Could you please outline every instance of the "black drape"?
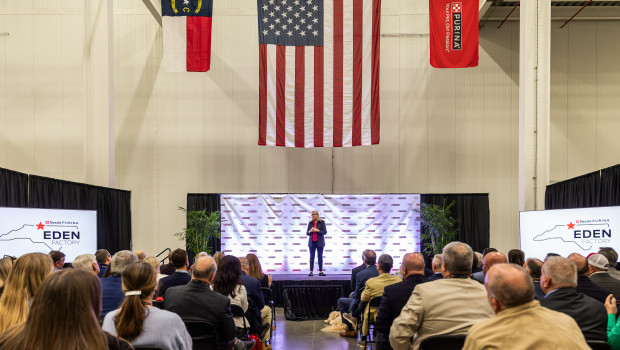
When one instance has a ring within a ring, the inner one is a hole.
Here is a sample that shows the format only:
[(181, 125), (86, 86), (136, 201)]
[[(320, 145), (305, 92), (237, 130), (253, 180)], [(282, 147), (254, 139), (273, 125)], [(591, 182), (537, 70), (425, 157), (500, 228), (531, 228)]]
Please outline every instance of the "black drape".
[(545, 209), (555, 209), (580, 208), (600, 206), (601, 182), (600, 171), (596, 171), (575, 178), (553, 184), (546, 187), (545, 196)]
[[(421, 194), (421, 203), (441, 205), (449, 205), (453, 200), (455, 203), (451, 209), (451, 213), (456, 220), (456, 225), (457, 230), (456, 240), (469, 244), (474, 251), (482, 252), (483, 249), (489, 247), (490, 233), (490, 222), (489, 199), (488, 194)], [(422, 250), (425, 242), (421, 242)], [(424, 233), (424, 227), (420, 228)]]
[(0, 206), (7, 207), (26, 207), (28, 199), (28, 175), (18, 172), (2, 168), (0, 168)]
[(620, 206), (620, 165), (615, 165), (615, 166), (601, 170), (601, 186), (600, 206)]
[[(186, 209), (189, 211), (206, 209), (207, 213), (220, 210), (220, 194), (207, 194), (191, 193), (187, 195), (187, 204)], [(221, 250), (221, 239), (211, 239), (210, 246), (213, 254), (214, 253)], [(193, 257), (191, 257), (190, 261), (193, 261)]]
[(34, 208), (68, 209), (81, 210), (97, 210), (97, 247), (107, 249), (113, 254), (120, 250), (131, 249), (131, 215), (130, 198), (131, 192), (102, 187), (30, 175), (30, 182), (28, 206)]

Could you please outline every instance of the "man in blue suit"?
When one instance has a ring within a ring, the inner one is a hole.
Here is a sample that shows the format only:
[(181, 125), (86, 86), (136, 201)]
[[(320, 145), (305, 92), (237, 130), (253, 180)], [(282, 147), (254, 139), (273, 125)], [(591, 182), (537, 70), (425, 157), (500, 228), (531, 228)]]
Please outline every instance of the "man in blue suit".
[(308, 223), (307, 232), (308, 237), (309, 235), (308, 245), (310, 253), (310, 271), (308, 276), (313, 276), (313, 272), (314, 264), (315, 253), (318, 253), (319, 276), (325, 276), (323, 269), (323, 250), (325, 245), (325, 241), (324, 237), (327, 233), (325, 222), (321, 220), (317, 211), (312, 211), (312, 220)]
[(111, 260), (110, 277), (101, 279), (102, 291), (102, 304), (101, 319), (103, 319), (107, 313), (118, 308), (124, 300), (125, 294), (122, 289), (122, 280), (121, 276), (128, 266), (139, 261), (136, 255), (130, 251), (126, 250), (123, 250), (116, 253)]
[(342, 336), (356, 338), (357, 336), (351, 323), (343, 317), (343, 314), (348, 313), (352, 313), (359, 305), (362, 292), (368, 279), (379, 276), (379, 272), (376, 266), (376, 253), (372, 250), (365, 250), (363, 254), (364, 261), (366, 268), (357, 273), (356, 278), (356, 283), (355, 294), (353, 298), (342, 298), (338, 299), (338, 308), (341, 314), (342, 322), (347, 325), (347, 331), (339, 333)]
[(175, 272), (168, 276), (161, 279), (158, 284), (157, 293), (157, 297), (164, 296), (165, 292), (168, 288), (177, 286), (181, 285), (185, 285), (189, 283), (191, 279), (191, 277), (187, 270), (188, 265), (188, 261), (187, 252), (182, 249), (175, 249), (170, 256), (170, 260), (175, 268)]
[(242, 273), (241, 278), (246, 289), (249, 306), (246, 312), (246, 317), (250, 324), (250, 334), (259, 334), (262, 339), (270, 325), (264, 325), (261, 315), (261, 311), (265, 305), (260, 281), (248, 275), (249, 267), (249, 263), (246, 257), (239, 257)]
[(399, 315), (417, 285), (423, 283), (427, 282), (424, 272), (425, 266), (423, 254), (416, 252), (414, 253), (409, 253), (404, 256), (400, 271), (403, 278), (402, 282), (391, 285), (385, 287), (380, 306), (375, 320), (376, 324), (375, 328), (377, 331), (377, 349), (391, 349), (389, 342), (389, 336), (390, 328), (393, 322)]

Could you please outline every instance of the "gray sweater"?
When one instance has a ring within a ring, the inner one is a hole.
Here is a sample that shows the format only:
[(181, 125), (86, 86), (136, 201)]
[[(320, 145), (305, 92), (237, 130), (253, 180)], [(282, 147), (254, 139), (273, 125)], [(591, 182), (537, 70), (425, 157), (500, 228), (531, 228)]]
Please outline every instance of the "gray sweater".
[[(143, 345), (147, 345), (164, 347), (171, 350), (192, 350), (192, 340), (186, 329), (184, 324), (180, 317), (174, 313), (154, 307), (148, 307), (149, 312), (143, 324), (143, 328), (141, 334), (131, 342), (133, 346)], [(113, 318), (121, 309), (117, 309), (107, 314), (104, 320), (102, 328), (111, 334), (117, 336)]]

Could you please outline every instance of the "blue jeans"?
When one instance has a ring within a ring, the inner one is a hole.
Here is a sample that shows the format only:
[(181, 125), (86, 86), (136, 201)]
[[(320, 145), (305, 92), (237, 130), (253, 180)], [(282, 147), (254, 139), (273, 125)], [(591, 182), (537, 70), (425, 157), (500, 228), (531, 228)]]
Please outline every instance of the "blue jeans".
[(357, 303), (358, 305), (359, 301), (353, 298), (339, 298), (337, 302), (338, 309), (340, 312), (342, 320), (343, 323), (347, 325), (347, 327), (348, 331), (352, 331), (354, 330), (352, 324), (342, 316), (345, 313), (350, 313), (357, 308)]

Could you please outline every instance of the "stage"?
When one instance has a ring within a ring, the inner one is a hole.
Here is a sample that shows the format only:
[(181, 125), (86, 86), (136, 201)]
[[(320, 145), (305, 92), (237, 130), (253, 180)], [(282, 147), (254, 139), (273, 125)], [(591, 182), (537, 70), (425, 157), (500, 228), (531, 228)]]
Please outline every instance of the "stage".
[(318, 276), (318, 273), (311, 277), (306, 275), (272, 275), (272, 287), (274, 303), (278, 306), (283, 306), (285, 317), (289, 320), (301, 320), (320, 319), (327, 318), (330, 312), (336, 309), (338, 297), (347, 297), (352, 292), (350, 284), (351, 275), (336, 275)]

